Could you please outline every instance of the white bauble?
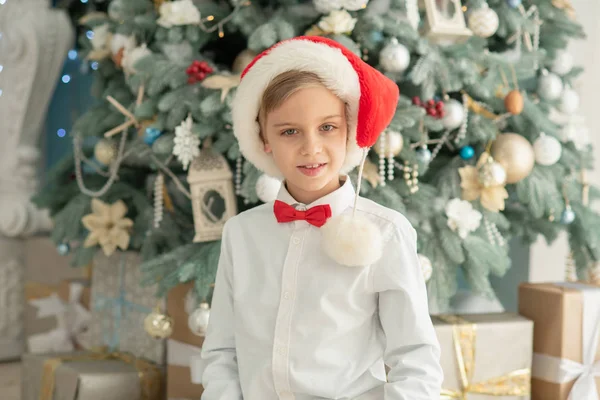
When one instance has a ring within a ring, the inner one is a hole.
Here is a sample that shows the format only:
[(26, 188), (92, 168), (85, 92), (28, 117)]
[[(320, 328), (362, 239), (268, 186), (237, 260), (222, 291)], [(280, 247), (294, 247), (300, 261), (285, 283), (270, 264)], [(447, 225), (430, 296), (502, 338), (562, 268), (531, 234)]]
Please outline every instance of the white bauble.
[(134, 74), (137, 72), (134, 67), (135, 63), (142, 58), (152, 54), (152, 52), (146, 48), (146, 44), (144, 44), (135, 48), (130, 51), (125, 53), (122, 62), (122, 66), (125, 71), (129, 74)]
[(189, 315), (188, 320), (188, 326), (191, 331), (195, 334), (199, 336), (204, 336), (206, 333), (209, 321), (210, 315), (210, 309), (208, 303), (201, 303), (199, 308), (194, 311)]
[(394, 37), (391, 42), (382, 49), (379, 56), (381, 65), (385, 71), (395, 73), (400, 73), (405, 71), (408, 67), (410, 63), (410, 52), (405, 46), (397, 41)]
[(444, 109), (445, 115), (442, 120), (443, 125), (447, 129), (453, 130), (459, 128), (463, 122), (465, 115), (464, 108), (462, 104), (456, 100), (452, 99), (444, 104)]
[(476, 35), (485, 38), (492, 36), (497, 30), (499, 26), (499, 19), (497, 13), (486, 4), (484, 7), (475, 10), (470, 13), (468, 19), (468, 28)]
[(107, 139), (100, 139), (96, 144), (94, 148), (94, 156), (98, 162), (104, 165), (110, 165), (116, 158), (117, 154), (117, 150), (115, 144), (111, 141)]
[(349, 11), (357, 11), (366, 8), (367, 5), (369, 0), (345, 0), (343, 3), (343, 8), (344, 8)]
[(562, 151), (562, 147), (560, 143), (557, 139), (553, 137), (548, 135), (542, 134), (534, 143), (533, 145), (535, 157), (536, 162), (541, 165), (548, 166), (555, 164), (560, 159)]
[(552, 71), (559, 75), (564, 75), (570, 72), (573, 66), (574, 62), (573, 57), (570, 53), (565, 50), (558, 51), (554, 60), (551, 66)]
[(572, 114), (576, 112), (579, 108), (580, 100), (579, 96), (576, 91), (569, 87), (566, 87), (562, 94), (561, 99), (560, 109), (563, 113), (568, 114)]
[(560, 77), (553, 73), (545, 72), (540, 78), (538, 84), (538, 92), (540, 96), (546, 100), (554, 100), (558, 99), (563, 91), (563, 83)]
[(426, 282), (431, 278), (433, 270), (432, 265), (432, 264), (429, 258), (421, 254), (418, 254), (418, 257), (424, 279)]
[(328, 14), (332, 11), (336, 10), (340, 10), (344, 4), (344, 0), (313, 0), (313, 4), (317, 10), (319, 12), (323, 14)]
[(257, 195), (260, 200), (265, 203), (276, 200), (278, 194), (281, 187), (281, 181), (275, 178), (273, 178), (263, 173), (258, 179), (255, 187)]
[[(396, 157), (403, 149), (403, 139), (402, 135), (398, 132), (387, 130), (385, 135), (381, 135), (374, 146), (374, 149), (380, 156), (387, 157), (391, 154)], [(383, 148), (383, 153), (381, 153), (382, 149), (381, 141), (385, 141)]]
[(112, 36), (110, 43), (111, 54), (116, 55), (123, 47), (125, 54), (136, 47), (136, 40), (134, 36), (128, 36), (121, 34), (116, 34)]

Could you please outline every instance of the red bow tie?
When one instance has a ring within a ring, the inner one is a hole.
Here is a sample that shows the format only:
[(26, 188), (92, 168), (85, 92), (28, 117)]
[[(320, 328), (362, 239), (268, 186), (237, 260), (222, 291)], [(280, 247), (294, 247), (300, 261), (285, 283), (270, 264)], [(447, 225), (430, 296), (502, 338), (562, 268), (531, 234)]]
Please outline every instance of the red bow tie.
[(280, 223), (290, 222), (298, 220), (304, 220), (317, 227), (323, 226), (331, 215), (331, 209), (329, 205), (320, 205), (312, 207), (306, 211), (300, 211), (282, 201), (276, 200), (274, 204), (274, 213), (277, 220)]

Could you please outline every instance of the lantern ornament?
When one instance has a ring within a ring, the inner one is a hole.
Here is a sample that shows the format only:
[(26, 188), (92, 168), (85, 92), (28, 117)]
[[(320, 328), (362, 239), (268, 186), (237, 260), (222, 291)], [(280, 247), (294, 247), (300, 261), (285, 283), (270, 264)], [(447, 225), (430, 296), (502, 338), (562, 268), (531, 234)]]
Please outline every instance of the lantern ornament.
[(194, 219), (195, 233), (194, 242), (206, 242), (220, 239), (225, 222), (237, 213), (236, 199), (233, 186), (233, 175), (225, 158), (220, 154), (212, 149), (206, 140), (205, 145), (198, 156), (192, 161), (187, 178), (190, 185)]

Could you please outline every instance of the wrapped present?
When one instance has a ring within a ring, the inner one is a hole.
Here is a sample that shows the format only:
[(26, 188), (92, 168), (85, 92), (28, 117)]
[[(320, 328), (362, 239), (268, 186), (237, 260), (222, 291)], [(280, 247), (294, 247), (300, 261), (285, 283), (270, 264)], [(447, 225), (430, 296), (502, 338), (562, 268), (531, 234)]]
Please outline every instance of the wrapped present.
[(92, 320), (85, 336), (86, 348), (104, 347), (111, 351), (119, 351), (126, 352), (162, 365), (165, 361), (165, 341), (152, 338), (144, 329), (144, 320), (148, 314), (152, 312), (158, 301), (155, 296), (156, 286), (141, 287), (142, 277), (140, 268), (141, 260), (139, 254), (131, 251), (121, 252), (115, 252), (110, 257), (99, 251), (94, 256), (91, 295), (91, 308)]
[(169, 400), (182, 399), (188, 399), (192, 400), (200, 399), (203, 391), (202, 385), (196, 384), (191, 382), (190, 359), (195, 355), (199, 355), (204, 337), (195, 334), (188, 328), (188, 320), (189, 314), (193, 311), (195, 304), (191, 295), (191, 290), (193, 290), (193, 284), (189, 283), (176, 286), (169, 293), (167, 299), (167, 312), (174, 322), (174, 328), (173, 333), (167, 342), (167, 397)]
[(581, 283), (563, 282), (565, 283), (524, 283), (519, 286), (519, 310), (520, 314), (534, 321), (534, 349), (532, 371), (532, 400), (597, 400), (600, 396), (600, 349), (598, 336), (600, 325), (600, 287)]
[(149, 362), (124, 353), (107, 353), (77, 352), (41, 355), (27, 354), (23, 357), (22, 366), (22, 400), (161, 400), (163, 396), (163, 375), (161, 370), (155, 365)]
[(530, 400), (530, 375), (533, 333), (533, 323), (522, 316), (508, 313), (495, 313), (489, 314), (443, 315), (431, 316), (442, 351), (440, 360), (444, 373), (442, 399), (497, 400)]
[(62, 281), (59, 285), (46, 285), (28, 281), (25, 286), (25, 296), (27, 300), (25, 330), (29, 352), (37, 354), (55, 352), (67, 352), (82, 348), (78, 338), (86, 331), (91, 318), (89, 310), (90, 294), (89, 281), (81, 279)]

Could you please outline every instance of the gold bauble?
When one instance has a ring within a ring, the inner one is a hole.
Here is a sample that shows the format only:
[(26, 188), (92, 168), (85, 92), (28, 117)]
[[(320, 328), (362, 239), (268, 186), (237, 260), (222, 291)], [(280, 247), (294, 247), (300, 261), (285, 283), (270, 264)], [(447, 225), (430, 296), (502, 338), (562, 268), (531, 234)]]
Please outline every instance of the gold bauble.
[(162, 313), (158, 310), (155, 310), (146, 317), (144, 321), (144, 328), (147, 333), (152, 337), (156, 339), (164, 339), (169, 337), (173, 332), (173, 328), (174, 324), (172, 318)]
[[(395, 157), (402, 151), (403, 147), (403, 139), (402, 135), (398, 132), (392, 131), (387, 131), (384, 135), (380, 135), (380, 136), (373, 148), (378, 155), (385, 157), (389, 157), (390, 153)], [(384, 153), (382, 155), (382, 141), (384, 141), (383, 149)]]
[(535, 164), (535, 156), (533, 148), (530, 142), (521, 135), (514, 133), (507, 133), (498, 135), (491, 148), (491, 153), (494, 160), (501, 164), (506, 171), (506, 183), (512, 184), (522, 180), (530, 174)]
[(523, 111), (524, 105), (524, 100), (522, 94), (517, 90), (512, 90), (507, 95), (504, 100), (504, 104), (507, 111), (508, 112), (513, 115), (519, 115)]
[(245, 68), (250, 64), (257, 55), (256, 53), (249, 49), (245, 49), (237, 55), (233, 63), (232, 68), (233, 73), (242, 73)]
[(106, 139), (102, 139), (97, 142), (94, 148), (94, 156), (98, 162), (104, 165), (110, 165), (116, 158), (117, 150), (115, 144), (111, 141)]

